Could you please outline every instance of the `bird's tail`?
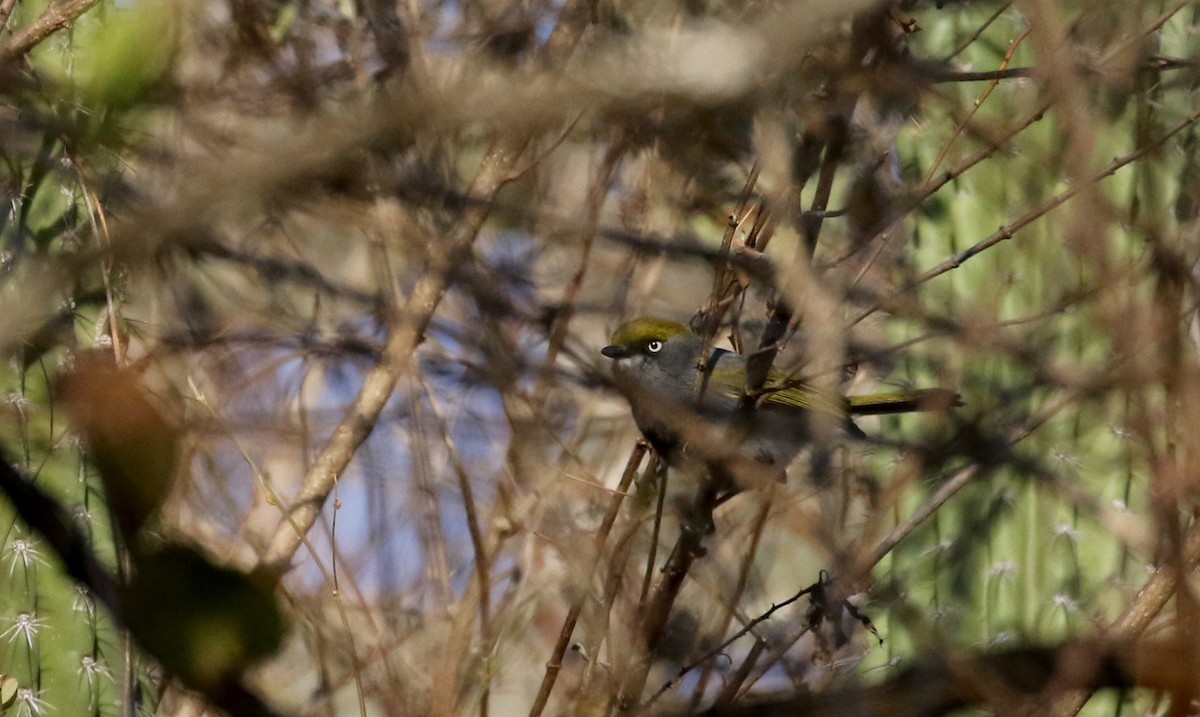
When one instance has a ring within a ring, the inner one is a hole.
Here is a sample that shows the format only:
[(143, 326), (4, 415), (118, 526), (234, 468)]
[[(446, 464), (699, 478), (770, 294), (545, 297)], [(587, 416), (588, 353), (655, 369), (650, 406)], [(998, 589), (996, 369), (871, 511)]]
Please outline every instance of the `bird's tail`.
[(963, 404), (961, 396), (952, 390), (939, 388), (932, 388), (853, 396), (848, 397), (850, 415), (878, 415), (924, 411), (943, 411)]

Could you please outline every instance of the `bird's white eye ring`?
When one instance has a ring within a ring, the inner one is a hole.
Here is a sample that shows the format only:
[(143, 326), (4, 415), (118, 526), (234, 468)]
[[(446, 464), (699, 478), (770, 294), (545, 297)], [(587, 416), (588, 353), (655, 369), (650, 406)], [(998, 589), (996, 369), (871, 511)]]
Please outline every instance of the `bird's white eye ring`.
[(651, 340), (646, 344), (647, 350), (651, 353), (657, 353), (662, 350), (663, 346), (663, 342), (659, 340)]

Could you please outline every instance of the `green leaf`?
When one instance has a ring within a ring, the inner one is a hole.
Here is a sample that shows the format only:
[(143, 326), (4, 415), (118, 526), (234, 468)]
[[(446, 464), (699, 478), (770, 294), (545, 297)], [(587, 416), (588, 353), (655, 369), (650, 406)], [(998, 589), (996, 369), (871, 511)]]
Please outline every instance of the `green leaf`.
[(0, 676), (0, 708), (6, 709), (12, 705), (15, 700), (19, 686), (18, 680), (7, 676)]
[(123, 596), (126, 624), (142, 646), (157, 658), (167, 669), (190, 685), (206, 691), (231, 683), (251, 664), (277, 651), (285, 630), (285, 621), (276, 603), (270, 586), (235, 570), (214, 564), (196, 549), (183, 545), (174, 544), (134, 557), (134, 575)]

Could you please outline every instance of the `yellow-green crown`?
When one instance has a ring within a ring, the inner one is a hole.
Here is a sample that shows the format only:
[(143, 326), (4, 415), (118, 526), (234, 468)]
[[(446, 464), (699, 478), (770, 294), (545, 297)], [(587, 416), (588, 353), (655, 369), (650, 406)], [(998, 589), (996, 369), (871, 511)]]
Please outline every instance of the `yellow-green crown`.
[(675, 336), (693, 333), (686, 326), (680, 323), (663, 319), (651, 317), (642, 317), (630, 321), (619, 327), (613, 334), (610, 341), (613, 345), (629, 347), (654, 339), (668, 339)]

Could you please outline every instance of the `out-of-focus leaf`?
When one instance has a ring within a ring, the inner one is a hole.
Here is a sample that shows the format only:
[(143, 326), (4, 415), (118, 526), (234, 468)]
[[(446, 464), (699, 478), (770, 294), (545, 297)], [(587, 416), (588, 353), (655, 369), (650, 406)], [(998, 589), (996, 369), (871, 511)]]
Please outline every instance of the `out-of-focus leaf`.
[(159, 509), (172, 488), (178, 454), (178, 438), (176, 430), (150, 401), (137, 375), (132, 371), (115, 367), (108, 355), (94, 353), (78, 357), (76, 370), (60, 383), (76, 428), (85, 438), (104, 485), (110, 508), (127, 539), (132, 541), (140, 527)]
[(178, 5), (162, 0), (137, 0), (127, 5), (111, 9), (102, 15), (89, 16), (86, 21), (79, 21), (69, 64), (54, 68), (50, 56), (43, 53), (40, 64), (53, 73), (65, 75), (67, 81), (75, 84), (84, 104), (118, 110), (128, 109), (145, 99), (147, 95), (165, 76), (177, 49), (179, 12)]
[(268, 586), (232, 569), (215, 565), (192, 547), (173, 544), (135, 557), (134, 576), (122, 595), (127, 625), (143, 647), (156, 656), (165, 668), (191, 686), (210, 691), (231, 683), (252, 663), (275, 652), (279, 648), (285, 629), (285, 623)]
[(6, 709), (12, 705), (15, 700), (19, 685), (17, 680), (7, 676), (0, 675), (0, 708)]

